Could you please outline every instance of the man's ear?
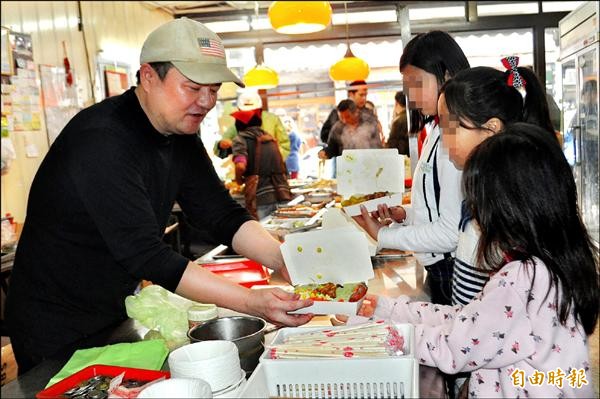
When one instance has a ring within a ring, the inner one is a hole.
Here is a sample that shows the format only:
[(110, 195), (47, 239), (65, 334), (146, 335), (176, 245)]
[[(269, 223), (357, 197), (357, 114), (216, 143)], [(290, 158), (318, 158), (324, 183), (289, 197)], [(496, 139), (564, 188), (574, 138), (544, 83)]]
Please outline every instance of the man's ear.
[(145, 63), (140, 66), (140, 85), (146, 89), (149, 84), (153, 82), (153, 80), (157, 78), (157, 75), (155, 70), (147, 63)]
[(504, 128), (504, 124), (499, 118), (493, 117), (491, 118), (483, 124), (483, 128), (484, 127), (494, 132), (494, 134), (498, 133), (499, 132)]

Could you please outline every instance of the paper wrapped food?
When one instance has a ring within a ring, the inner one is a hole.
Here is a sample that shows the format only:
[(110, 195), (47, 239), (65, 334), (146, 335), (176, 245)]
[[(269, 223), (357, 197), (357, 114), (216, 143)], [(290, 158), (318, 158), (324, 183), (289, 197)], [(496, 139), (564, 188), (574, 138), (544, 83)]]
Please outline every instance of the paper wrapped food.
[(402, 202), (402, 194), (404, 190), (404, 155), (399, 155), (397, 149), (364, 149), (362, 150), (344, 150), (342, 154), (337, 161), (337, 171), (338, 191), (344, 198), (341, 204), (348, 215), (353, 216), (360, 215), (360, 205), (364, 205), (369, 212), (377, 209), (377, 205), (384, 204), (391, 206), (399, 206)]
[(338, 228), (318, 230), (300, 233), (288, 234), (285, 241), (280, 248), (295, 291), (304, 297), (316, 300), (312, 306), (291, 312), (301, 314), (309, 313), (318, 314), (345, 314), (354, 315), (358, 310), (367, 291), (367, 281), (374, 276), (369, 249), (369, 244), (364, 234), (351, 226)]

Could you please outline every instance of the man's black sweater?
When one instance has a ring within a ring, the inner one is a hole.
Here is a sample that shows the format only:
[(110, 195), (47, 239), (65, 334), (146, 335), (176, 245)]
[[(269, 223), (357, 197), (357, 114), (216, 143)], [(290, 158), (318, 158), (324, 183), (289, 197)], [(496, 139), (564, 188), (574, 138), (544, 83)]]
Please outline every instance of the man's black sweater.
[(48, 356), (67, 345), (126, 318), (124, 298), (133, 293), (140, 280), (147, 279), (172, 291), (176, 288), (189, 261), (173, 250), (161, 240), (173, 205), (176, 200), (192, 224), (205, 228), (222, 243), (230, 245), (233, 236), (242, 224), (251, 219), (248, 213), (232, 199), (219, 179), (199, 138), (195, 135), (163, 135), (154, 129), (140, 105), (133, 88), (119, 96), (105, 100), (78, 113), (67, 125), (50, 148), (37, 173), (31, 186), (25, 223), (17, 249), (7, 302), (6, 314), (7, 322), (16, 351), (37, 357)]

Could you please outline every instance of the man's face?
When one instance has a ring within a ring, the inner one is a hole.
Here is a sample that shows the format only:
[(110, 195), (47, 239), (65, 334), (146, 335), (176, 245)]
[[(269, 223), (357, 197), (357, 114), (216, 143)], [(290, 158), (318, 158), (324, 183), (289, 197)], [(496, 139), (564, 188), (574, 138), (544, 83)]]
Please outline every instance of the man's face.
[(177, 134), (196, 134), (202, 121), (210, 110), (215, 106), (217, 99), (217, 92), (222, 84), (198, 84), (190, 80), (183, 75), (174, 67), (170, 69), (164, 79), (160, 80), (157, 73), (148, 65), (150, 75), (143, 73), (143, 87), (147, 94), (148, 106), (147, 113), (155, 128), (162, 133)]
[(367, 100), (367, 95), (368, 91), (366, 87), (361, 87), (363, 88), (359, 88), (355, 93), (350, 92), (348, 97), (353, 100), (358, 108), (364, 108)]
[(340, 119), (345, 125), (355, 126), (358, 125), (359, 120), (358, 115), (358, 109), (353, 112), (349, 110), (342, 111), (338, 111)]

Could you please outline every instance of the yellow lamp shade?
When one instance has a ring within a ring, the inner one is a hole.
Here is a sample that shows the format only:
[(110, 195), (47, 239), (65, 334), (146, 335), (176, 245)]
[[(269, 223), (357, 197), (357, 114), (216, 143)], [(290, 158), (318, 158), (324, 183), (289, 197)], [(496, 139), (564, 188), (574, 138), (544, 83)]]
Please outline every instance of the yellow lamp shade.
[(279, 33), (288, 34), (302, 34), (316, 32), (323, 30), (328, 26), (331, 20), (332, 9), (328, 1), (274, 1), (269, 8), (268, 13), (269, 19), (273, 29)]
[(261, 64), (256, 66), (246, 73), (243, 78), (243, 81), (246, 87), (252, 87), (258, 89), (268, 89), (276, 87), (279, 83), (279, 79), (277, 73), (272, 69)]
[(357, 80), (366, 80), (370, 72), (370, 66), (363, 60), (353, 55), (349, 47), (345, 57), (330, 67), (329, 73), (332, 80), (356, 81)]

